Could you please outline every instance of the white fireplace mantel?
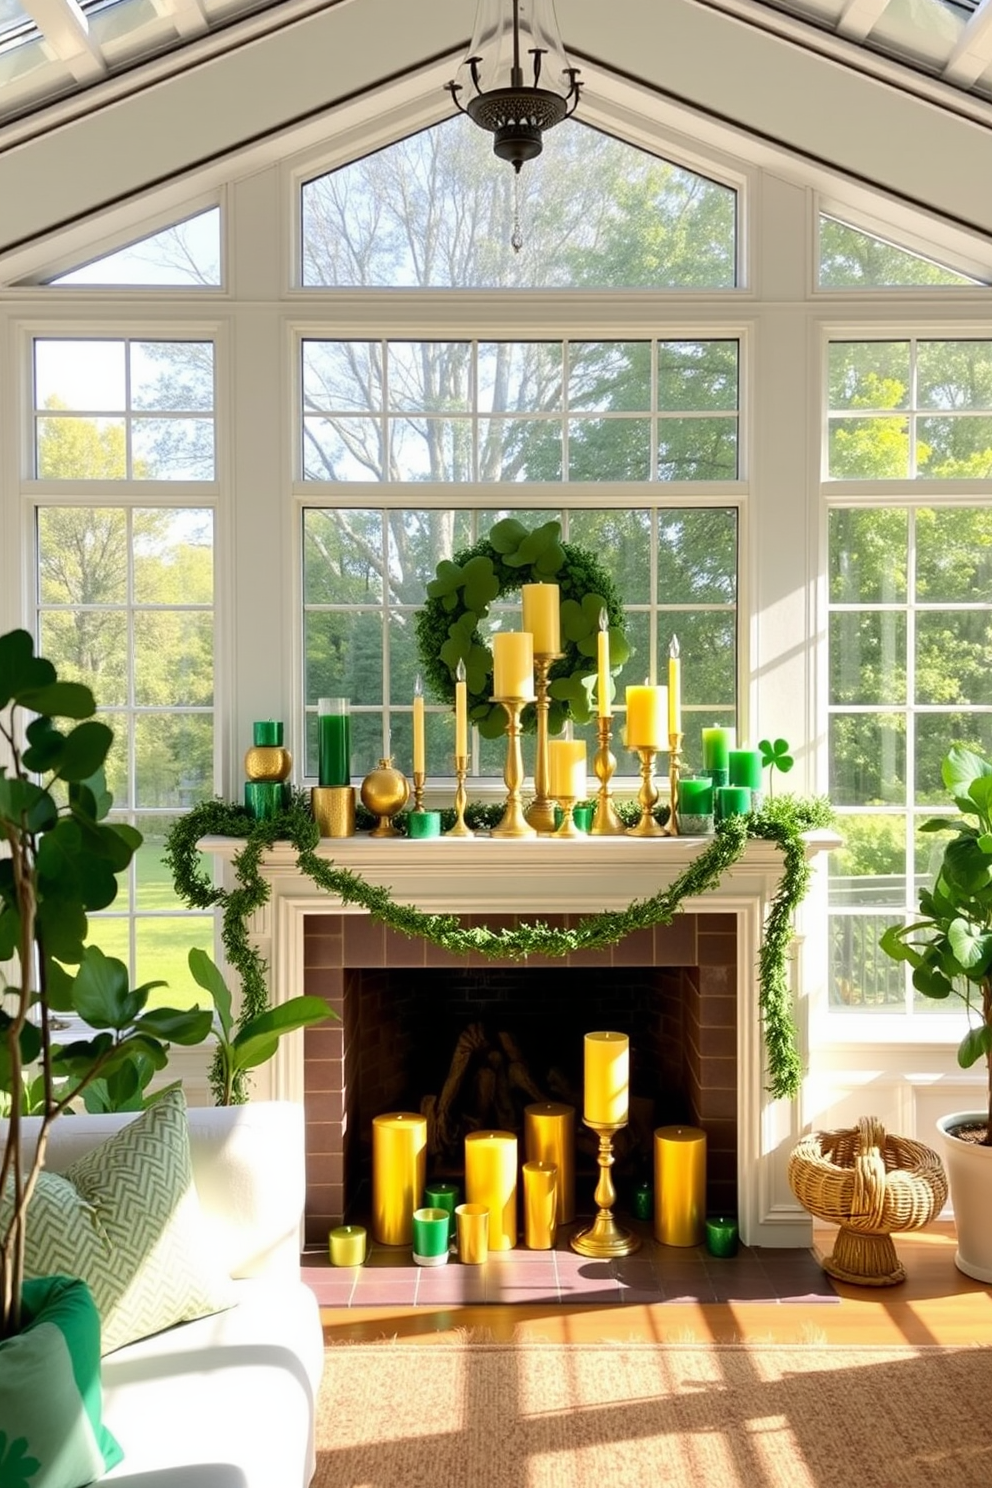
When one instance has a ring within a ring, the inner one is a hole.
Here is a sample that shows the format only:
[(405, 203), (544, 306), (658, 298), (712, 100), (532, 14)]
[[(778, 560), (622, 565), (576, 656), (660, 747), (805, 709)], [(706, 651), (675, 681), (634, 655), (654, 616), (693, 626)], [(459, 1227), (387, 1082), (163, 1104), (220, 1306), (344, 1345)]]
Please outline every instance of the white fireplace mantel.
[[(707, 845), (701, 838), (443, 839), (420, 841), (362, 836), (319, 843), (318, 855), (378, 886), (388, 887), (394, 899), (428, 912), (540, 916), (620, 909), (665, 890)], [(710, 892), (682, 902), (684, 913), (735, 915), (738, 940), (738, 1188), (741, 1237), (749, 1245), (794, 1246), (811, 1244), (811, 1220), (792, 1195), (786, 1176), (787, 1159), (800, 1134), (797, 1104), (769, 1098), (758, 1007), (757, 962), (764, 920), (782, 877), (782, 854), (773, 843), (751, 839), (742, 857)], [(251, 919), (252, 941), (267, 963), (272, 1001), (284, 1000), (303, 988), (305, 915), (318, 913), (365, 914), (323, 890), (297, 868), (296, 852), (289, 843), (276, 843), (263, 857), (259, 871), (271, 890), (268, 901)], [(798, 912), (791, 968), (801, 1055), (806, 1058), (807, 1006), (827, 968), (823, 884), (817, 872), (812, 890)], [(262, 1098), (304, 1099), (303, 1035), (283, 1039), (276, 1057), (260, 1071), (255, 1092)], [(198, 846), (216, 858), (225, 887), (235, 884), (234, 860), (243, 844), (238, 838), (205, 837)], [(833, 832), (817, 831), (806, 835), (808, 857), (813, 861), (839, 844)]]

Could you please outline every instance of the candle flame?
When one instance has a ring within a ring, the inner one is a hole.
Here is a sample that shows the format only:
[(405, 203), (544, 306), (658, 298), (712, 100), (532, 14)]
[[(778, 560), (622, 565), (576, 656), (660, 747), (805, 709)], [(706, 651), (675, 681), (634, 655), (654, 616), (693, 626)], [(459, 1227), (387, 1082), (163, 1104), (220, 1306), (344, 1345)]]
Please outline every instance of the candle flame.
[(673, 635), (670, 643), (669, 652), (669, 656), (674, 659), (678, 658), (680, 654), (680, 648), (677, 636)]
[(598, 623), (599, 628), (602, 632), (608, 630), (609, 624), (608, 614), (606, 608), (602, 607), (599, 612)]
[(460, 657), (456, 669), (456, 680), (460, 682), (465, 682), (467, 675), (464, 659)]
[(418, 672), (415, 679), (414, 690), (414, 697), (423, 697), (423, 681), (420, 673)]

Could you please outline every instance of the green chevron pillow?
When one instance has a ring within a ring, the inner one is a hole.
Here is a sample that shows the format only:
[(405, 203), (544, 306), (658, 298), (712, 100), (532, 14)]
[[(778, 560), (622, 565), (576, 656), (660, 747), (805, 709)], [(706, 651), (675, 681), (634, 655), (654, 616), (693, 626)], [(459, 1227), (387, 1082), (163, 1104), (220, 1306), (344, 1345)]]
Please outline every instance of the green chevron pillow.
[(59, 1273), (79, 1276), (89, 1287), (102, 1319), (101, 1353), (105, 1354), (177, 1323), (225, 1309), (234, 1302), (230, 1280), (210, 1258), (192, 1174), (184, 1094), (178, 1088), (167, 1093), (96, 1148), (87, 1151), (62, 1174), (43, 1171), (30, 1204), (25, 1268), (28, 1278)]

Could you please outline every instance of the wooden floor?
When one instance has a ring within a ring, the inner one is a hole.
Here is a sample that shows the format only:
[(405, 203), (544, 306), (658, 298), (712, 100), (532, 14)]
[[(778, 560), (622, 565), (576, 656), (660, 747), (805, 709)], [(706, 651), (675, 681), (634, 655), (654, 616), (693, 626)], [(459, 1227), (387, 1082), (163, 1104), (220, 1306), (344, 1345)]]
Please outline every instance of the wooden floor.
[[(380, 1339), (443, 1340), (462, 1330), (499, 1341), (511, 1338), (562, 1343), (583, 1341), (840, 1343), (851, 1344), (992, 1344), (992, 1287), (966, 1278), (954, 1265), (954, 1226), (938, 1223), (924, 1231), (895, 1237), (896, 1249), (908, 1273), (905, 1283), (878, 1289), (835, 1283), (839, 1304), (689, 1303), (554, 1306), (516, 1305), (512, 1306), (321, 1308), (327, 1341)], [(813, 1246), (819, 1255), (831, 1250), (833, 1230), (817, 1230)]]

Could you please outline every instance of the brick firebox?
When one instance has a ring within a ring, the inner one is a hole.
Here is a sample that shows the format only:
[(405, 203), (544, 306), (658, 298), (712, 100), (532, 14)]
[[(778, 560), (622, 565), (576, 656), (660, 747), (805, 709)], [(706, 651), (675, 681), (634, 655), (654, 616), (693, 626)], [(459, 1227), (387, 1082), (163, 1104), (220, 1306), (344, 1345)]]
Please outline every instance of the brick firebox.
[[(633, 934), (608, 951), (572, 955), (563, 962), (531, 957), (524, 967), (477, 956), (454, 957), (428, 943), (396, 935), (363, 915), (313, 914), (306, 917), (304, 932), (305, 991), (325, 998), (341, 1020), (306, 1030), (303, 1091), (307, 1116), (307, 1243), (322, 1244), (330, 1226), (356, 1216), (367, 1180), (372, 1116), (380, 1111), (408, 1107), (411, 1093), (408, 1059), (412, 1051), (410, 998), (422, 999), (412, 1021), (429, 1024), (433, 1005), (439, 1027), (446, 998), (471, 1007), (472, 996), (491, 996), (491, 990), (466, 990), (464, 972), (512, 966), (514, 976), (525, 978), (525, 999), (539, 1007), (542, 998), (573, 1004), (579, 1025), (628, 1028), (641, 1046), (631, 1052), (646, 1106), (654, 1119), (689, 1121), (708, 1132), (707, 1203), (712, 1210), (737, 1211), (737, 917), (717, 914), (679, 916), (673, 924)], [(474, 924), (514, 924), (510, 915), (497, 920), (477, 917)], [(568, 925), (568, 916), (548, 916), (548, 924)], [(561, 977), (568, 978), (568, 997), (563, 999)], [(610, 1009), (623, 1009), (612, 1021)]]

